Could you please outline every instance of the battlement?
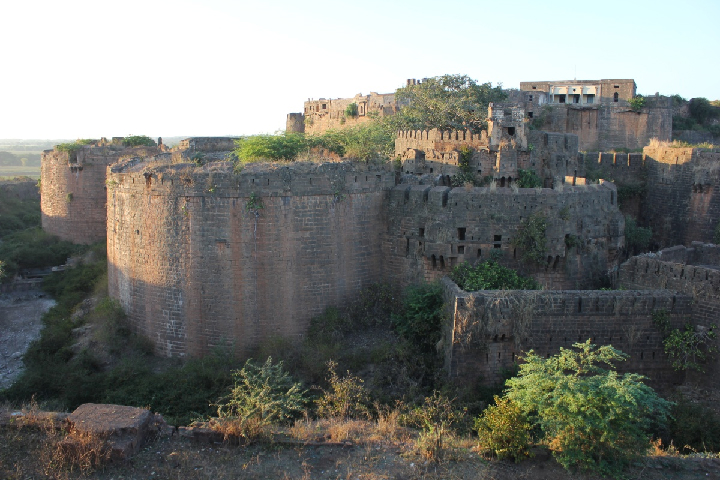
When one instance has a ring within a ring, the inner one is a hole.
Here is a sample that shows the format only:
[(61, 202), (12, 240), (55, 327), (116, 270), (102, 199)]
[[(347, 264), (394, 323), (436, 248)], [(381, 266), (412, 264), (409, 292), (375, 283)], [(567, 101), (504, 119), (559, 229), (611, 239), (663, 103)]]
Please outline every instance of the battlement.
[(164, 154), (149, 158), (136, 157), (108, 167), (108, 185), (115, 190), (144, 192), (159, 195), (205, 196), (234, 198), (255, 196), (262, 197), (325, 195), (341, 198), (343, 195), (387, 191), (395, 185), (394, 173), (389, 166), (350, 162), (316, 164), (312, 163), (272, 164), (250, 164), (237, 173), (233, 170), (234, 166), (231, 162), (219, 161), (199, 167), (192, 163), (173, 163), (170, 155)]

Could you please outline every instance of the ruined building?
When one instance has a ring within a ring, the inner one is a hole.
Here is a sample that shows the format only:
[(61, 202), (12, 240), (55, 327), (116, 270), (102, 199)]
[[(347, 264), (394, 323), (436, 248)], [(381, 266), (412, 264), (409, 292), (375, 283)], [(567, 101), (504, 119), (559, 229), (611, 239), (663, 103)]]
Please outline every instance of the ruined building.
[[(579, 151), (608, 151), (614, 149), (639, 149), (648, 144), (650, 139), (670, 140), (672, 133), (672, 98), (658, 95), (645, 97), (645, 105), (638, 109), (631, 108), (630, 100), (636, 96), (637, 87), (633, 79), (591, 80), (521, 82), (519, 91), (511, 91), (505, 107), (523, 111), (533, 127), (540, 131), (577, 134)], [(401, 106), (396, 103), (394, 94), (371, 94), (367, 96), (357, 95), (353, 98), (309, 100), (305, 103), (303, 112), (288, 114), (286, 128), (290, 132), (304, 132), (308, 134), (319, 134), (331, 128), (343, 128), (367, 121), (369, 112), (375, 112), (381, 116), (394, 114)], [(357, 115), (350, 115), (347, 109), (350, 104), (357, 105)], [(421, 83), (416, 80), (409, 79), (407, 85)]]
[(636, 149), (641, 148), (648, 144), (652, 137), (663, 141), (672, 139), (672, 102), (670, 97), (657, 95), (645, 97), (645, 106), (635, 110), (631, 108), (630, 100), (636, 96), (636, 85), (633, 79), (604, 79), (600, 80), (521, 82), (518, 100), (538, 129), (553, 132), (574, 134), (578, 136), (580, 150), (609, 150), (619, 148)]
[(368, 121), (374, 116), (380, 116), (391, 115), (397, 112), (397, 106), (394, 93), (382, 94), (372, 92), (368, 95), (358, 94), (351, 98), (309, 100), (304, 103), (304, 109), (302, 113), (291, 113), (287, 115), (286, 131), (313, 134), (319, 134), (331, 129), (337, 129), (351, 127)]

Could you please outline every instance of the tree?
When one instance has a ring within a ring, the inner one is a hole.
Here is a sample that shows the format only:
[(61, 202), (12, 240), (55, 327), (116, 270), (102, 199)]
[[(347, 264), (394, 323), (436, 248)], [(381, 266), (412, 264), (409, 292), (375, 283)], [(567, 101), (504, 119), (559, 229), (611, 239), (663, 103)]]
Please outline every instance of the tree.
[(486, 129), (487, 111), (489, 103), (501, 101), (507, 98), (500, 85), (493, 87), (491, 83), (478, 84), (477, 81), (465, 75), (444, 75), (427, 79), (423, 83), (399, 88), (396, 92), (396, 100), (402, 107), (395, 116), (387, 117), (397, 130), (406, 129), (431, 129), (435, 128), (443, 130), (458, 129), (470, 129), (476, 132)]
[[(643, 383), (644, 376), (629, 373), (621, 376), (615, 370), (613, 362), (627, 359), (627, 355), (607, 345), (597, 348), (588, 341), (574, 344), (574, 350), (561, 348), (558, 355), (544, 359), (530, 351), (525, 358), (517, 377), (508, 380), (506, 397), (517, 404), (533, 423), (538, 424), (558, 461), (567, 469), (573, 468), (617, 475), (627, 463), (647, 450), (650, 438), (647, 433), (654, 423), (665, 423), (671, 403), (657, 396), (653, 389)], [(610, 368), (601, 368), (598, 364), (605, 364)]]

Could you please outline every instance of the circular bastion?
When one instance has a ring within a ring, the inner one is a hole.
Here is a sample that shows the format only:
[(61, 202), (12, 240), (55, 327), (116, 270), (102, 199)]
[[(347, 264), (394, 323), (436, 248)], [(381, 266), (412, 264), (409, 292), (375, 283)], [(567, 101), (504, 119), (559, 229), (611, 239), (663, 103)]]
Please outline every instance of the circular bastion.
[(255, 164), (235, 173), (230, 162), (212, 161), (202, 166), (183, 162), (169, 153), (147, 158), (135, 158), (107, 167), (107, 236), (110, 295), (120, 301), (135, 329), (153, 341), (157, 353), (167, 356), (200, 356), (219, 346), (240, 354), (273, 337), (297, 338), (305, 332), (310, 320), (330, 306), (343, 305), (368, 284), (382, 280), (381, 236), (387, 232), (383, 207), (395, 182), (395, 173), (386, 166), (345, 162), (320, 164)]

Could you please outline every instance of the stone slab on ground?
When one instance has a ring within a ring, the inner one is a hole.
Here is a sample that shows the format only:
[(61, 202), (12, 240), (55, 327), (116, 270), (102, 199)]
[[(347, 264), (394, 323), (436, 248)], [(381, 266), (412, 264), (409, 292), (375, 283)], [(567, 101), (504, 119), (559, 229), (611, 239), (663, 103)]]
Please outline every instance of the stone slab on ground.
[(106, 440), (111, 448), (113, 458), (127, 458), (138, 452), (151, 431), (155, 430), (156, 418), (148, 409), (115, 405), (87, 403), (79, 406), (68, 418), (71, 436), (79, 437), (92, 435)]

